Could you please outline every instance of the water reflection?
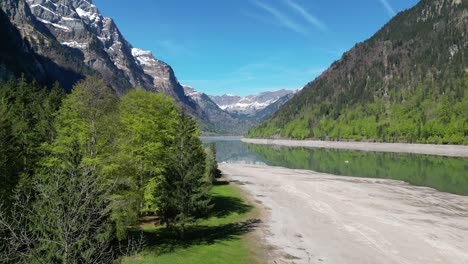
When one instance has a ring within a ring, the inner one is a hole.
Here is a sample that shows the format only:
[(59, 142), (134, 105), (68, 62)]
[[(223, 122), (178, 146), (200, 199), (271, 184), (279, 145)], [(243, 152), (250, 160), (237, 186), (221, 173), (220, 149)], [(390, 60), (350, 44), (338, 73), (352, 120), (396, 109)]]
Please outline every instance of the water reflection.
[(219, 163), (230, 163), (243, 164), (264, 165), (268, 165), (263, 158), (249, 150), (248, 145), (241, 142), (239, 138), (201, 138), (206, 144), (215, 143), (217, 152), (216, 158)]
[(347, 176), (381, 178), (401, 180), (415, 185), (431, 187), (441, 191), (464, 195), (468, 195), (468, 158), (456, 158), (426, 155), (417, 154), (369, 152), (336, 150), (286, 147), (246, 144), (237, 139), (224, 140), (220, 139), (205, 140), (206, 143), (215, 142), (217, 149), (217, 158), (219, 162), (278, 166), (290, 168), (311, 170)]

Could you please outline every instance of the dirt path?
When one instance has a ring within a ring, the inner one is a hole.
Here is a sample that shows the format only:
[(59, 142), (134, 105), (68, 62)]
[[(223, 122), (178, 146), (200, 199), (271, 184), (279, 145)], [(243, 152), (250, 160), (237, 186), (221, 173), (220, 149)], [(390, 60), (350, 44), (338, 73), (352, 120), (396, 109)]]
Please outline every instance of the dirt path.
[(439, 192), (429, 188), (412, 186), (403, 182), (390, 180), (346, 177), (308, 171), (275, 167), (228, 164), (220, 164), (220, 168), (229, 179), (236, 182), (254, 198), (256, 203), (268, 213), (262, 233), (270, 248), (270, 259), (272, 263), (329, 263), (384, 264), (388, 263), (415, 264), (439, 263), (448, 264), (468, 264), (468, 197)]
[(276, 145), (298, 147), (326, 148), (339, 149), (354, 150), (367, 151), (388, 152), (411, 153), (435, 155), (458, 157), (468, 157), (468, 146), (458, 145), (445, 145), (423, 144), (390, 143), (360, 142), (329, 141), (307, 140), (291, 140), (269, 139), (256, 139), (242, 138), (241, 141), (248, 143), (270, 145)]

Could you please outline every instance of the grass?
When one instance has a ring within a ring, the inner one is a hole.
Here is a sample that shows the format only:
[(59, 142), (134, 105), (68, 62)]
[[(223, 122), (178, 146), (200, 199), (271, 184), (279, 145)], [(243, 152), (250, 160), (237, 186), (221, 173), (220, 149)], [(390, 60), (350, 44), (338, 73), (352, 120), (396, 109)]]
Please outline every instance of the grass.
[(214, 206), (211, 215), (207, 218), (202, 220), (188, 230), (186, 236), (185, 240), (178, 239), (177, 236), (165, 228), (151, 223), (141, 224), (140, 229), (143, 234), (145, 241), (145, 249), (137, 255), (123, 259), (123, 263), (197, 263), (254, 263), (258, 262), (258, 254), (251, 238), (247, 236), (261, 221), (256, 218), (257, 213), (253, 206), (246, 202), (242, 197), (238, 190), (227, 182), (219, 182), (212, 188), (213, 202)]

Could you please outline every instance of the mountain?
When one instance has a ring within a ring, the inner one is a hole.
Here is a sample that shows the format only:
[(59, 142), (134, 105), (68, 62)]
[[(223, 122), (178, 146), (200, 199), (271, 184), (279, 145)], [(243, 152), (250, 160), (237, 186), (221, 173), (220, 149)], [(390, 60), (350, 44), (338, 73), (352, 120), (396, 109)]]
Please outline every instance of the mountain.
[(264, 108), (259, 110), (254, 113), (253, 118), (261, 122), (265, 120), (271, 116), (277, 111), (286, 103), (293, 98), (297, 91), (292, 92), (294, 93), (289, 93), (281, 97), (275, 101)]
[(8, 80), (22, 75), (27, 78), (34, 79), (42, 84), (49, 84), (58, 81), (69, 90), (74, 83), (87, 75), (93, 74), (93, 70), (88, 67), (78, 58), (74, 54), (73, 50), (63, 46), (56, 40), (47, 28), (32, 15), (28, 5), (24, 1), (8, 0), (2, 0), (0, 3), (0, 34), (2, 37), (0, 44), (0, 80)]
[[(236, 135), (242, 135), (246, 133), (249, 129), (260, 123), (256, 120), (252, 119), (244, 119), (233, 116), (232, 114), (222, 109), (207, 95), (203, 93), (197, 91), (192, 87), (188, 86), (184, 86), (184, 90), (186, 95), (196, 102), (207, 116), (207, 120), (213, 125), (213, 129), (219, 134)], [(210, 133), (206, 133), (204, 134), (210, 135)]]
[(178, 82), (173, 70), (169, 65), (157, 59), (149, 52), (134, 48), (123, 36), (112, 19), (102, 15), (94, 4), (89, 0), (2, 0), (0, 17), (2, 21), (1, 28), (2, 37), (7, 36), (1, 44), (2, 50), (0, 54), (0, 79), (6, 80), (25, 74), (27, 78), (34, 79), (45, 85), (49, 85), (57, 79), (68, 91), (79, 80), (90, 75), (100, 75), (113, 89), (117, 94), (122, 95), (130, 89), (138, 87), (151, 91), (163, 93), (171, 97), (189, 113), (196, 117), (203, 131), (215, 131), (214, 125), (209, 123), (207, 116), (199, 106), (189, 97), (185, 95), (183, 88)]
[(279, 99), (283, 97), (294, 93), (294, 91), (282, 89), (283, 90), (263, 92), (257, 95), (251, 95), (244, 97), (236, 96), (238, 95), (227, 94), (220, 96), (210, 96), (211, 99), (222, 109), (234, 114), (241, 115), (246, 115), (250, 116), (255, 115), (255, 113), (265, 108), (274, 103)]
[[(243, 135), (251, 128), (257, 125), (269, 117), (293, 96), (295, 92), (286, 90), (270, 92), (265, 92), (258, 95), (243, 97), (228, 94), (221, 96), (210, 96), (203, 93), (199, 92), (192, 87), (183, 85), (185, 94), (195, 101), (206, 114), (209, 121), (219, 133), (234, 135)], [(228, 105), (233, 107), (226, 107)]]
[(278, 137), (364, 140), (468, 144), (468, 2), (459, 0), (422, 0), (414, 7), (398, 14), (371, 38), (354, 46), (320, 76), (308, 84), (268, 120), (248, 132), (249, 137)]

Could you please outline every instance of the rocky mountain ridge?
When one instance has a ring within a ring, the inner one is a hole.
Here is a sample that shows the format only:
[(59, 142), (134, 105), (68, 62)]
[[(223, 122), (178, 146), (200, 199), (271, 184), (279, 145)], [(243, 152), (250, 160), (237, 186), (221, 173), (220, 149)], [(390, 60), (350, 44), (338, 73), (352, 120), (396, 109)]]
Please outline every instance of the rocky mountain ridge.
[[(217, 124), (221, 124), (221, 128), (227, 130), (228, 133), (234, 135), (241, 135), (264, 120), (269, 117), (293, 96), (295, 92), (287, 90), (282, 90), (270, 92), (264, 92), (258, 95), (242, 97), (234, 95), (214, 96), (210, 96), (196, 90), (192, 86), (183, 85), (185, 94), (194, 100), (207, 114), (210, 121)], [(230, 101), (234, 106), (240, 102), (247, 106), (244, 111), (233, 110), (229, 108), (222, 109), (220, 105), (220, 100), (226, 104)], [(216, 103), (212, 98), (218, 98), (218, 103)]]
[(234, 114), (249, 115), (254, 115), (258, 112), (264, 109), (270, 105), (274, 103), (281, 98), (288, 95), (294, 94), (296, 92), (291, 90), (282, 89), (280, 90), (263, 92), (259, 94), (242, 97), (237, 95), (227, 94), (220, 96), (210, 96), (211, 99), (222, 109)]
[[(16, 35), (7, 48), (13, 51), (15, 43), (24, 49), (14, 51), (18, 55), (0, 54), (0, 78), (6, 79), (26, 73), (29, 78), (38, 80), (42, 84), (49, 85), (57, 79), (68, 91), (75, 82), (89, 75), (100, 75), (113, 89), (117, 94), (122, 95), (130, 89), (137, 87), (156, 92), (161, 92), (171, 97), (189, 113), (196, 117), (203, 131), (213, 131), (215, 126), (208, 121), (205, 113), (191, 98), (186, 96), (171, 67), (167, 64), (157, 59), (149, 52), (134, 48), (123, 36), (111, 18), (104, 17), (90, 0), (2, 0), (1, 9), (11, 26), (4, 25), (7, 36), (14, 30)], [(31, 61), (31, 54), (39, 59)], [(25, 58), (15, 62), (15, 58)]]

